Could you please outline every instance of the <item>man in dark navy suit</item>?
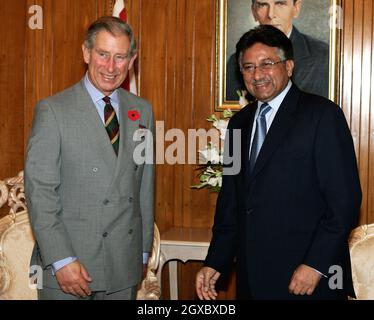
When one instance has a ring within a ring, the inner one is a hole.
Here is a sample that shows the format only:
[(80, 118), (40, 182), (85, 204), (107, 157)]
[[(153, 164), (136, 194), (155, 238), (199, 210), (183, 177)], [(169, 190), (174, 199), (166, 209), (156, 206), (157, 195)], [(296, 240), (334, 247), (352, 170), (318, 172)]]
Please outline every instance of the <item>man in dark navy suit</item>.
[[(224, 169), (222, 188), (218, 197), (212, 238), (204, 266), (198, 273), (196, 279), (196, 289), (200, 299), (216, 299), (215, 283), (221, 275), (227, 275), (235, 257), (237, 274), (237, 293), (239, 299), (346, 299), (347, 294), (354, 296), (351, 274), (348, 238), (357, 221), (361, 200), (361, 191), (353, 141), (342, 110), (335, 104), (326, 98), (301, 91), (291, 80), (294, 69), (292, 42), (284, 33), (271, 25), (261, 25), (244, 34), (237, 44), (239, 60), (244, 81), (248, 91), (258, 100), (245, 107), (230, 119), (225, 144), (225, 160), (237, 156), (237, 146), (241, 146), (240, 164), (241, 168), (238, 174), (227, 175), (229, 168)], [(235, 141), (234, 130), (240, 130), (241, 134), (239, 141)]]
[[(292, 43), (294, 52), (294, 63), (293, 82), (302, 90), (311, 93), (317, 94), (328, 98), (329, 94), (329, 46), (324, 42), (302, 33), (293, 25), (293, 19), (297, 18), (301, 10), (302, 0), (252, 0), (252, 13), (256, 21), (262, 24), (273, 25), (285, 33), (290, 39)], [(226, 90), (226, 100), (238, 100), (237, 90), (245, 88), (235, 54), (229, 58), (227, 65)]]

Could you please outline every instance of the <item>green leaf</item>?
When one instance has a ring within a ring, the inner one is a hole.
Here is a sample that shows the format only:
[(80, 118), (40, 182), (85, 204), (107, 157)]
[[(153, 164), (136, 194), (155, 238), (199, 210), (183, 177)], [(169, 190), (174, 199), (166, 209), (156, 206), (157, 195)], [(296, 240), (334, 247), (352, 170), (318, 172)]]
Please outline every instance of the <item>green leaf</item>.
[(207, 119), (207, 121), (212, 122), (218, 121), (218, 119), (215, 114), (210, 115)]
[(225, 109), (222, 113), (222, 118), (224, 119), (231, 118), (233, 115), (233, 113), (231, 109)]

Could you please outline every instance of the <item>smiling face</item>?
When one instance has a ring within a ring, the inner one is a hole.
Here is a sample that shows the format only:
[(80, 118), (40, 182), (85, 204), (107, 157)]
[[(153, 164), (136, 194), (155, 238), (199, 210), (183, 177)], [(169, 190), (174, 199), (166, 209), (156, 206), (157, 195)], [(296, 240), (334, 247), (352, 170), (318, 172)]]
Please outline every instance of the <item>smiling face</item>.
[(252, 6), (252, 13), (256, 21), (257, 21), (261, 24), (272, 25), (280, 30), (287, 35), (291, 32), (292, 27), (293, 19), (298, 17), (301, 9), (301, 0), (255, 0)]
[[(253, 73), (243, 73), (244, 82), (251, 95), (261, 101), (266, 102), (270, 101), (280, 94), (286, 86), (289, 80), (292, 75), (294, 64), (293, 60), (287, 60), (284, 62), (275, 64), (269, 69), (256, 68)], [(242, 66), (253, 65), (258, 66), (264, 63), (277, 62), (281, 60), (279, 53), (279, 49), (275, 47), (270, 47), (261, 43), (257, 43), (244, 51), (241, 61)]]
[(84, 60), (88, 65), (88, 75), (90, 80), (95, 87), (106, 96), (109, 96), (115, 89), (119, 88), (126, 77), (129, 69), (131, 69), (136, 58), (136, 55), (130, 57), (130, 41), (127, 35), (120, 35), (116, 36), (106, 31), (101, 31), (97, 33), (92, 50), (84, 44), (82, 46)]

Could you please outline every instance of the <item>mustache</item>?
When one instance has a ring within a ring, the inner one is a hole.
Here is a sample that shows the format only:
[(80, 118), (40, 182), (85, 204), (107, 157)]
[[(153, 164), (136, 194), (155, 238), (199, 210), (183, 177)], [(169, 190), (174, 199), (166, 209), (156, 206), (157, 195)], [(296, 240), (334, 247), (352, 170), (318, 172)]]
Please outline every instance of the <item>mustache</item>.
[(252, 81), (252, 85), (257, 86), (255, 85), (260, 85), (265, 84), (270, 82), (270, 80), (265, 78), (261, 78), (263, 79), (256, 79), (258, 80), (254, 79)]

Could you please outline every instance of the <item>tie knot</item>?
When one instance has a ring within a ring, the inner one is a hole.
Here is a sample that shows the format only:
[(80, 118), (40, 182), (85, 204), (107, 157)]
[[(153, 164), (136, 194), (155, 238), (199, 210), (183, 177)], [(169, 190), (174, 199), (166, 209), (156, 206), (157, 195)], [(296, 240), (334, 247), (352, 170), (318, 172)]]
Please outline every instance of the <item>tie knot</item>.
[(263, 117), (271, 110), (271, 106), (267, 103), (264, 103), (260, 108), (259, 117)]
[(108, 104), (109, 103), (110, 105), (110, 97), (108, 96), (106, 96), (102, 98), (103, 101)]

